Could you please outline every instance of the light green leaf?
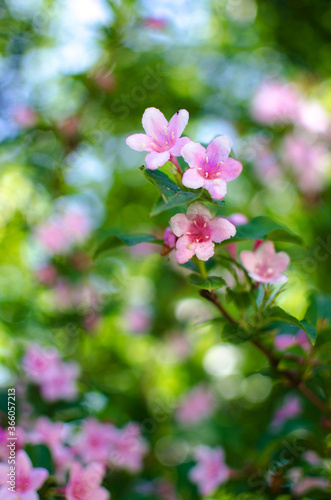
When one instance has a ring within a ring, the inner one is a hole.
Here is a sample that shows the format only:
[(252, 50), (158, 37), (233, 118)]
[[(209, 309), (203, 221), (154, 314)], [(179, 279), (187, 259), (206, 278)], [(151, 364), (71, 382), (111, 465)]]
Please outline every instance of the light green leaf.
[(209, 277), (205, 279), (200, 276), (196, 274), (190, 274), (188, 277), (188, 282), (192, 285), (200, 289), (206, 289), (210, 291), (221, 287), (225, 285), (226, 283), (224, 279), (220, 277), (216, 276), (209, 276)]
[(129, 246), (134, 246), (140, 243), (148, 242), (153, 243), (159, 244), (163, 244), (162, 240), (155, 239), (154, 235), (139, 234), (127, 236), (112, 234), (105, 238), (97, 248), (94, 254), (94, 258), (98, 257), (102, 253), (106, 251), (113, 250), (119, 247), (124, 245)]

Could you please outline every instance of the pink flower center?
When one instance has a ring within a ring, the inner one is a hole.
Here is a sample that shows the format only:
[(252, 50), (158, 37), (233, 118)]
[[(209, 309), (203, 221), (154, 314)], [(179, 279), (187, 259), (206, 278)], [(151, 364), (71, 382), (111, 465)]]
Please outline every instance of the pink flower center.
[(255, 267), (255, 273), (259, 276), (266, 278), (268, 278), (274, 275), (275, 271), (273, 267), (268, 263), (257, 263)]
[(200, 175), (205, 179), (211, 180), (218, 179), (220, 178), (221, 174), (220, 167), (222, 163), (223, 162), (220, 162), (216, 164), (211, 164), (209, 161), (208, 156), (206, 156), (204, 165), (200, 166), (198, 169)]
[(28, 491), (31, 487), (30, 478), (26, 474), (22, 474), (18, 473), (16, 479), (16, 488), (18, 492), (23, 492)]
[(163, 133), (158, 134), (158, 138), (153, 132), (152, 137), (153, 141), (151, 144), (155, 152), (159, 152), (158, 153), (170, 150), (173, 147), (176, 142), (176, 140), (174, 132), (172, 132), (170, 136), (167, 127), (164, 127), (164, 133), (162, 134)]
[(90, 489), (83, 479), (79, 481), (76, 481), (72, 486), (72, 494), (74, 499), (80, 500), (84, 499), (90, 491)]
[(207, 221), (201, 216), (197, 215), (192, 221), (186, 234), (188, 236), (191, 243), (205, 243), (211, 239), (211, 231)]

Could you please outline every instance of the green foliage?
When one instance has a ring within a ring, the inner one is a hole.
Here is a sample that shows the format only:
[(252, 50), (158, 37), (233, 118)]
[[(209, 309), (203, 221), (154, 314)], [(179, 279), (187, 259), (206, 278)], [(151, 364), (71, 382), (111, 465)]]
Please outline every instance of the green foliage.
[(304, 245), (303, 239), (294, 233), (283, 225), (276, 222), (270, 218), (265, 216), (260, 216), (254, 218), (246, 224), (238, 226), (236, 236), (230, 241), (238, 241), (252, 239), (254, 240), (263, 239), (279, 242), (293, 243), (299, 245)]
[(141, 243), (152, 243), (161, 244), (164, 242), (161, 240), (157, 240), (154, 236), (150, 235), (120, 235), (111, 234), (103, 240), (97, 248), (94, 254), (94, 258), (96, 258), (101, 254), (107, 251), (110, 251), (124, 245), (129, 246), (134, 246)]
[(164, 211), (190, 203), (196, 200), (200, 197), (200, 191), (191, 192), (189, 191), (184, 191), (164, 173), (158, 170), (148, 170), (142, 167), (142, 171), (144, 175), (161, 193), (161, 197), (157, 199), (153, 207), (150, 215), (153, 216), (160, 214)]
[(200, 276), (196, 274), (190, 274), (188, 277), (188, 282), (192, 285), (200, 289), (206, 289), (210, 291), (221, 287), (225, 285), (226, 283), (224, 279), (220, 277), (216, 276), (209, 276), (205, 279)]

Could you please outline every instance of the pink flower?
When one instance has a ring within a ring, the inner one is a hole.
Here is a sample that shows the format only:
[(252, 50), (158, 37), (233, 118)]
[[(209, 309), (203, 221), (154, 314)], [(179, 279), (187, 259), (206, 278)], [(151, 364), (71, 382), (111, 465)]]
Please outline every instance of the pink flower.
[(330, 126), (330, 117), (326, 110), (322, 106), (318, 101), (304, 101), (300, 103), (299, 110), (298, 123), (307, 129), (309, 132), (325, 134), (328, 130)]
[(169, 124), (161, 111), (153, 107), (146, 109), (143, 115), (142, 124), (147, 134), (136, 134), (129, 136), (126, 140), (127, 145), (131, 148), (137, 151), (148, 151), (149, 153), (145, 159), (147, 168), (153, 170), (163, 165), (169, 160), (171, 156), (180, 156), (182, 147), (191, 140), (186, 137), (180, 138), (188, 122), (189, 114), (185, 109), (179, 110), (171, 119)]
[(68, 485), (65, 490), (66, 500), (109, 500), (109, 492), (104, 488), (100, 486), (101, 483), (105, 474), (105, 469), (103, 465), (96, 462), (93, 462), (84, 468), (78, 463), (74, 462), (72, 466)]
[[(248, 220), (246, 216), (240, 213), (236, 213), (231, 215), (226, 219), (230, 222), (235, 226), (242, 225), (248, 223)], [(236, 260), (237, 254), (237, 244), (235, 243), (230, 243), (226, 247), (232, 259)]]
[(57, 475), (59, 480), (63, 480), (65, 476), (65, 473), (69, 468), (72, 462), (73, 454), (70, 448), (64, 445), (64, 424), (61, 422), (53, 422), (46, 417), (40, 417), (36, 422), (34, 429), (30, 434), (30, 442), (38, 444), (43, 443), (47, 445), (52, 453), (56, 466)]
[(232, 145), (231, 139), (227, 136), (219, 136), (212, 140), (206, 149), (199, 143), (190, 142), (183, 147), (181, 152), (183, 157), (188, 164), (190, 168), (185, 171), (182, 181), (184, 186), (195, 189), (203, 187), (208, 190), (213, 199), (219, 200), (223, 199), (227, 191), (227, 187), (226, 183), (235, 179), (239, 176), (242, 170), (242, 164), (232, 158), (228, 158)]
[(284, 252), (280, 252), (276, 253), (273, 242), (267, 241), (260, 245), (255, 251), (241, 251), (240, 258), (243, 265), (251, 278), (257, 282), (278, 284), (287, 282), (287, 276), (282, 274), (288, 266), (290, 261), (289, 256)]
[(189, 476), (191, 481), (197, 484), (200, 494), (204, 496), (209, 494), (216, 490), (219, 486), (228, 480), (230, 471), (224, 460), (224, 452), (222, 448), (218, 447), (213, 449), (206, 446), (201, 446), (196, 450), (195, 457), (199, 463), (191, 469)]
[(173, 232), (178, 238), (176, 245), (177, 250), (176, 255), (177, 262), (181, 264), (185, 263), (195, 255), (201, 260), (206, 261), (214, 254), (214, 243), (219, 243), (235, 235), (236, 231), (235, 226), (224, 218), (218, 217), (212, 218), (209, 210), (201, 202), (195, 202), (188, 207), (186, 214), (176, 214), (170, 221), (170, 225)]
[(44, 349), (36, 344), (31, 344), (28, 348), (22, 360), (22, 365), (23, 369), (28, 377), (32, 380), (37, 383), (41, 383), (45, 378), (46, 373), (59, 362), (60, 358), (58, 352), (54, 349)]
[(311, 142), (300, 136), (289, 136), (284, 140), (283, 153), (284, 160), (293, 170), (295, 175), (300, 189), (306, 193), (316, 193), (323, 189), (328, 173), (329, 156), (327, 144), (323, 142)]
[(104, 463), (108, 461), (111, 444), (117, 435), (117, 430), (113, 425), (100, 422), (92, 418), (88, 418), (84, 423), (79, 441), (74, 447), (74, 451), (80, 456), (84, 463), (88, 463), (92, 461), (96, 461)]
[[(33, 468), (31, 461), (25, 451), (19, 450), (16, 456), (16, 478), (13, 485), (7, 482), (8, 478), (10, 480), (9, 472), (10, 470), (8, 464), (0, 464), (0, 496), (1, 500), (38, 500), (40, 496), (36, 493), (41, 487), (47, 478), (49, 474), (45, 468)], [(9, 487), (13, 487), (15, 491), (9, 491)]]
[(170, 248), (171, 249), (175, 248), (177, 239), (176, 235), (173, 233), (170, 227), (167, 227), (164, 233), (164, 244)]
[(113, 434), (111, 445), (111, 450), (109, 456), (109, 461), (115, 468), (124, 469), (130, 472), (139, 472), (142, 467), (143, 456), (146, 454), (147, 448), (145, 441), (142, 439), (139, 427), (136, 423), (130, 423), (122, 429), (116, 429), (116, 433)]
[(79, 366), (73, 362), (68, 362), (66, 363), (62, 362), (53, 366), (47, 370), (45, 377), (41, 382), (41, 393), (44, 398), (49, 401), (55, 401), (60, 399), (71, 400), (75, 398), (77, 394), (76, 380), (79, 375)]
[(275, 348), (281, 351), (285, 350), (290, 347), (297, 345), (301, 346), (303, 350), (308, 351), (311, 345), (311, 344), (306, 334), (302, 329), (296, 334), (281, 334), (276, 336), (274, 340), (274, 344)]
[(139, 306), (132, 307), (125, 312), (125, 318), (126, 326), (131, 333), (140, 334), (149, 331), (151, 324), (151, 313), (148, 307), (141, 306), (137, 307)]
[(273, 430), (277, 431), (283, 426), (285, 422), (296, 417), (300, 414), (302, 410), (301, 403), (300, 399), (295, 395), (290, 394), (286, 396), (286, 397), (282, 406), (275, 411), (272, 421), (270, 425)]
[(298, 114), (299, 98), (298, 92), (294, 86), (290, 84), (285, 84), (278, 81), (265, 81), (259, 88), (252, 102), (252, 106), (251, 111), (253, 118), (262, 123), (270, 124), (282, 122), (291, 122), (295, 120)]
[(205, 386), (201, 384), (193, 389), (183, 397), (176, 412), (176, 419), (182, 424), (191, 425), (197, 424), (209, 417), (213, 412), (215, 408), (215, 400), (211, 391)]

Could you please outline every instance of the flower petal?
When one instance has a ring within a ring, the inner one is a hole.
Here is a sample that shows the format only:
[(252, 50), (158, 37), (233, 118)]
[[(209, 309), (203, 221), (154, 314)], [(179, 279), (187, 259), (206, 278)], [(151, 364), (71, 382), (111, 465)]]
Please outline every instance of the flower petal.
[(181, 152), (183, 147), (191, 141), (188, 137), (181, 137), (183, 138), (179, 138), (171, 149), (170, 148), (170, 153), (174, 156), (181, 156)]
[(214, 250), (215, 246), (213, 242), (209, 240), (209, 241), (205, 243), (201, 243), (197, 244), (195, 252), (196, 256), (201, 260), (206, 261), (214, 255)]
[(194, 202), (188, 207), (187, 212), (186, 214), (189, 219), (193, 219), (198, 216), (201, 216), (208, 220), (212, 219), (211, 218), (211, 214), (208, 208), (200, 202)]
[(273, 267), (277, 273), (281, 273), (282, 272), (288, 267), (290, 262), (290, 258), (287, 253), (283, 252), (277, 252), (274, 259), (274, 263)]
[(236, 160), (232, 158), (228, 158), (228, 159), (224, 161), (224, 163), (220, 165), (221, 178), (228, 182), (233, 180), (237, 178), (240, 174), (242, 171), (242, 164)]
[(159, 153), (155, 152), (151, 152), (147, 155), (145, 159), (146, 167), (149, 169), (154, 170), (161, 166), (163, 166), (170, 158), (170, 153), (167, 151)]
[(236, 227), (230, 222), (226, 219), (221, 217), (215, 217), (209, 222), (209, 226), (212, 232), (211, 237), (212, 241), (219, 243), (227, 239), (228, 239), (236, 234)]
[(187, 262), (192, 258), (195, 253), (196, 244), (190, 242), (189, 238), (186, 236), (182, 236), (177, 240), (176, 247), (177, 248), (176, 255), (176, 259), (179, 264), (183, 264)]
[(184, 173), (182, 180), (183, 185), (189, 188), (195, 189), (199, 188), (203, 186), (205, 181), (201, 175), (199, 174), (197, 169), (193, 169), (189, 168)]
[(132, 149), (138, 151), (152, 151), (154, 147), (150, 146), (153, 141), (148, 135), (144, 134), (134, 134), (126, 138), (126, 144)]
[(232, 146), (232, 142), (231, 138), (225, 135), (218, 136), (211, 141), (207, 148), (206, 154), (207, 154), (210, 165), (216, 165), (217, 163), (225, 161), (228, 157), (230, 153)]
[(169, 122), (168, 129), (168, 133), (171, 137), (173, 132), (174, 133), (174, 137), (177, 139), (181, 136), (188, 122), (189, 116), (188, 110), (182, 109), (175, 113)]
[(30, 471), (32, 468), (32, 463), (29, 457), (25, 451), (23, 450), (19, 450), (17, 454), (17, 468), (20, 474), (23, 475), (29, 475)]
[(205, 165), (205, 161), (206, 151), (204, 147), (200, 143), (196, 143), (192, 141), (183, 147), (181, 151), (181, 155), (191, 168), (200, 168)]
[(165, 137), (164, 128), (168, 126), (168, 122), (162, 112), (158, 109), (154, 107), (151, 107), (146, 109), (143, 115), (142, 120), (142, 124), (147, 134), (151, 137), (153, 137), (153, 133), (157, 138)]
[(227, 192), (227, 187), (226, 182), (221, 179), (217, 179), (215, 183), (215, 181), (205, 181), (204, 187), (207, 189), (213, 199), (218, 200), (219, 200), (223, 199)]
[(175, 235), (175, 236), (179, 237), (185, 234), (188, 230), (190, 222), (189, 221), (186, 215), (187, 214), (178, 213), (170, 219), (170, 225), (172, 230)]
[(49, 471), (44, 468), (39, 467), (37, 468), (32, 469), (30, 473), (31, 485), (33, 489), (38, 490), (46, 480), (49, 475)]
[(256, 256), (256, 252), (248, 251), (242, 251), (240, 254), (240, 259), (245, 269), (249, 272), (254, 272), (255, 267), (257, 258)]

